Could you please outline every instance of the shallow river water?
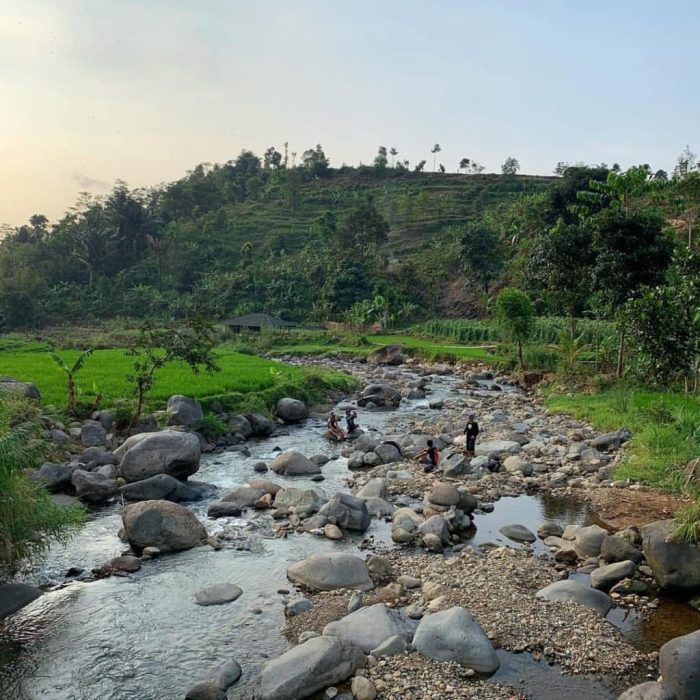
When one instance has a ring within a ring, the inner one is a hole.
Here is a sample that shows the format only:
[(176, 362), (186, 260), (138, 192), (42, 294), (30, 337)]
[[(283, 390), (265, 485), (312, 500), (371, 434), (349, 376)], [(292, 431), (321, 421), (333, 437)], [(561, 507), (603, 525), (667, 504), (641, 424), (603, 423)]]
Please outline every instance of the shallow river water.
[[(335, 542), (305, 534), (275, 540), (266, 516), (257, 516), (258, 528), (242, 531), (249, 519), (209, 520), (206, 515), (211, 498), (190, 506), (211, 532), (239, 524), (245, 549), (237, 549), (229, 542), (219, 552), (203, 547), (150, 561), (129, 578), (113, 577), (89, 583), (75, 582), (50, 592), (0, 624), (0, 697), (15, 700), (164, 700), (182, 698), (189, 687), (211, 674), (221, 663), (233, 656), (243, 667), (243, 678), (229, 690), (229, 698), (250, 698), (260, 667), (289, 648), (280, 630), (284, 623), (283, 604), (278, 588), (291, 588), (285, 576), (288, 564), (320, 551), (356, 550), (361, 537)], [(303, 426), (289, 429), (286, 434), (250, 444), (251, 458), (228, 452), (204, 456), (197, 478), (227, 490), (253, 478), (252, 461), (273, 459), (277, 449), (297, 449), (308, 455), (324, 453), (333, 459), (323, 467), (324, 481), (318, 484), (304, 477), (287, 478), (268, 473), (262, 476), (282, 484), (317, 489), (328, 497), (347, 488), (344, 480), (352, 476), (337, 446), (331, 446), (321, 437), (325, 426), (318, 418), (310, 418)], [(28, 581), (40, 584), (63, 581), (66, 571), (74, 566), (88, 571), (126, 549), (116, 535), (121, 525), (120, 505), (96, 510), (78, 535), (65, 547), (55, 546), (42, 564), (29, 574)], [(498, 500), (493, 513), (477, 515), (472, 544), (507, 543), (497, 530), (505, 524), (520, 523), (534, 530), (543, 519), (584, 525), (596, 519), (585, 504), (544, 496), (523, 496)], [(572, 693), (591, 699), (615, 697), (596, 680), (563, 676), (558, 669), (534, 662), (528, 654), (500, 653), (503, 665), (493, 680), (511, 683), (536, 698), (561, 697)], [(670, 626), (664, 622), (664, 605), (651, 621), (643, 622), (637, 617), (612, 613), (612, 621), (647, 652), (669, 638), (700, 627), (700, 614), (694, 620), (687, 605), (674, 609)], [(393, 433), (404, 419), (429, 413), (426, 401), (407, 401), (395, 412), (362, 413), (360, 425)], [(205, 586), (224, 581), (236, 583), (244, 593), (235, 603), (223, 606), (202, 607), (192, 604), (193, 593)], [(390, 544), (388, 525), (374, 518), (368, 532), (378, 543)], [(458, 394), (451, 379), (446, 377), (434, 386), (431, 398)], [(539, 540), (535, 552), (546, 552)]]

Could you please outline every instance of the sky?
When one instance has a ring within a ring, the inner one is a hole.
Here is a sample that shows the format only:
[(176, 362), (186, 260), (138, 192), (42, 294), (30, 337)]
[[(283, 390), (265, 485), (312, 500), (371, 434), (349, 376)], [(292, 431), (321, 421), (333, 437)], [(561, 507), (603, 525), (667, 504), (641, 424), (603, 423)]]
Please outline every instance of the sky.
[(700, 98), (696, 41), (700, 28), (700, 4), (695, 0), (586, 0), (257, 0), (0, 0), (0, 223), (19, 225), (37, 212), (57, 220), (74, 202), (79, 192), (106, 193), (118, 178), (137, 188), (176, 180), (199, 163), (226, 162), (246, 147), (260, 154), (271, 145), (300, 153), (320, 142), (333, 165), (371, 163), (379, 145), (398, 148), (400, 159), (432, 161), (431, 146), (441, 144), (439, 159), (452, 172), (464, 156), (474, 159), (496, 173), (507, 156), (517, 157), (525, 174), (550, 174), (558, 161), (633, 165), (642, 163), (669, 170), (686, 144), (700, 148)]

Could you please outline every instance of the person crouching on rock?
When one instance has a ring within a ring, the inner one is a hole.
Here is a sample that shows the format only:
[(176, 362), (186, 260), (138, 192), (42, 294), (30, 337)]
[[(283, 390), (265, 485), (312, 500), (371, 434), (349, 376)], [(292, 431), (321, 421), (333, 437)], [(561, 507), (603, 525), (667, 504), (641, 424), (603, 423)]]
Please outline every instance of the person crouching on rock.
[(465, 455), (472, 458), (475, 457), (475, 445), (476, 439), (479, 433), (479, 427), (476, 421), (473, 413), (468, 416), (468, 421), (464, 430), (464, 433), (466, 437), (466, 446)]
[(339, 425), (337, 416), (335, 412), (332, 410), (328, 419), (327, 424), (328, 431), (332, 438), (338, 441), (341, 441), (345, 439), (345, 433)]
[(436, 447), (435, 447), (432, 439), (427, 439), (427, 447), (416, 455), (416, 459), (423, 465), (423, 470), (425, 473), (429, 473), (433, 471), (437, 468), (439, 461), (439, 453)]

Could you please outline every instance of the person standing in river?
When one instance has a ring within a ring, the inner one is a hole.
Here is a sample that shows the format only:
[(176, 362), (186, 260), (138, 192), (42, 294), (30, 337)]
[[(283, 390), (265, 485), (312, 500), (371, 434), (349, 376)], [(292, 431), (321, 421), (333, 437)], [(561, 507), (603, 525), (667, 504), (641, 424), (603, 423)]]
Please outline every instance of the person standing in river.
[(476, 439), (479, 433), (479, 427), (474, 414), (470, 414), (466, 425), (464, 431), (466, 438), (466, 448), (465, 452), (466, 456), (471, 458), (475, 457), (475, 445)]

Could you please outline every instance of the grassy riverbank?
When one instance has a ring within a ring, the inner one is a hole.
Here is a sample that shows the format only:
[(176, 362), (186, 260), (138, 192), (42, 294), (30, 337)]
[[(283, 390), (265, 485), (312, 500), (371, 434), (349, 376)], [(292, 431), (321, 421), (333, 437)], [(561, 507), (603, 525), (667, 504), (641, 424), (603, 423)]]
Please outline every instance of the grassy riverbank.
[[(224, 346), (216, 349), (216, 361), (220, 370), (211, 374), (204, 372), (195, 375), (185, 364), (167, 365), (157, 372), (155, 383), (149, 395), (149, 407), (153, 409), (163, 408), (168, 398), (174, 394), (183, 394), (197, 398), (206, 406), (217, 399), (230, 410), (267, 410), (280, 396), (291, 396), (313, 402), (321, 401), (330, 391), (351, 389), (355, 382), (351, 377), (339, 372), (286, 365), (276, 361), (238, 352)], [(95, 350), (76, 377), (80, 402), (91, 403), (101, 396), (101, 406), (108, 406), (120, 399), (134, 396), (134, 386), (126, 379), (132, 371), (133, 359), (122, 348)], [(0, 374), (35, 383), (41, 393), (44, 405), (64, 406), (66, 401), (66, 375), (50, 358), (45, 344), (34, 342), (21, 344), (15, 343), (0, 354)], [(70, 365), (79, 355), (78, 350), (58, 350), (58, 353)]]
[(586, 420), (599, 430), (610, 431), (627, 426), (633, 434), (622, 463), (616, 468), (614, 476), (618, 479), (635, 479), (656, 487), (675, 492), (688, 491), (697, 495), (700, 491), (700, 473), (693, 479), (688, 479), (688, 463), (700, 456), (700, 401), (696, 395), (639, 389), (619, 388), (588, 394), (581, 393), (550, 396), (546, 403), (550, 410), (569, 413), (577, 418)]

